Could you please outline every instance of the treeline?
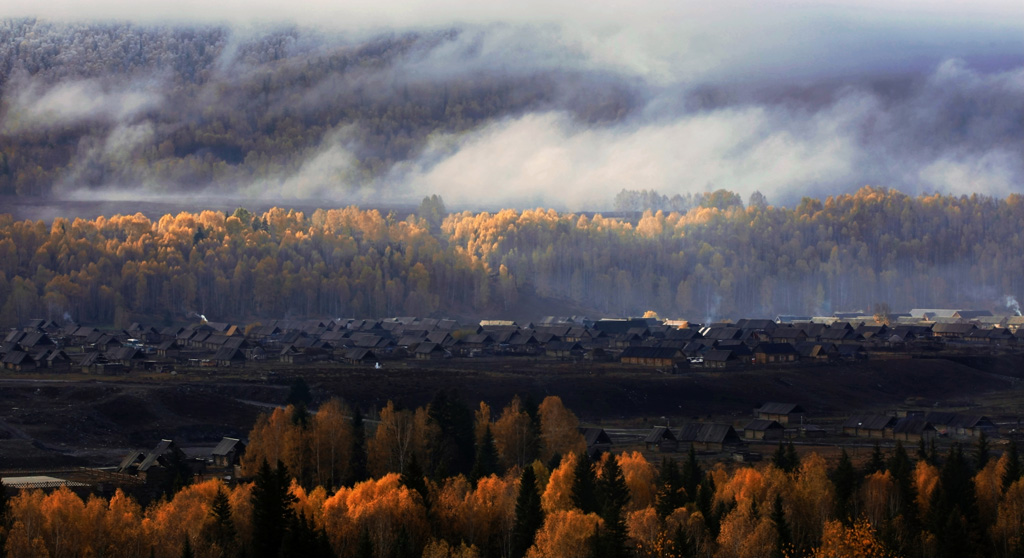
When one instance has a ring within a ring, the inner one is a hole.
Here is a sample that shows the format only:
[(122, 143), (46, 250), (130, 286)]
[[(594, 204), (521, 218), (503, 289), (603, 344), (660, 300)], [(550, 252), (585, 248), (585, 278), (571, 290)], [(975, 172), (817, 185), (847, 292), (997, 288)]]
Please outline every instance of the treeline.
[[(140, 184), (160, 184), (162, 188), (218, 190), (225, 193), (261, 180), (284, 180), (333, 142), (344, 146), (355, 162), (352, 168), (319, 178), (334, 192), (359, 189), (398, 162), (417, 156), (431, 133), (459, 133), (494, 120), (536, 109), (561, 109), (589, 122), (619, 118), (633, 106), (633, 92), (611, 77), (592, 78), (567, 72), (540, 71), (527, 74), (492, 71), (438, 72), (429, 61), (432, 55), (451, 56), (463, 38), (458, 30), (381, 36), (359, 42), (307, 29), (286, 28), (252, 34), (218, 26), (158, 27), (127, 24), (66, 24), (32, 20), (0, 20), (0, 195), (46, 196), (49, 192), (102, 186), (135, 187)], [(591, 87), (592, 79), (602, 79), (602, 87)]]
[(866, 187), (856, 193), (819, 200), (805, 198), (795, 209), (759, 204), (695, 208), (685, 213), (646, 212), (637, 221), (538, 210), (451, 214), (444, 217), (440, 198), (427, 199), (417, 213), (404, 219), (352, 207), (305, 214), (276, 208), (257, 216), (241, 208), (230, 215), (213, 211), (167, 215), (154, 222), (140, 214), (88, 220), (21, 221), (0, 216), (0, 325), (13, 326), (41, 317), (124, 327), (134, 321), (173, 323), (198, 312), (232, 322), (288, 317), (495, 316), (515, 309), (523, 293), (537, 294), (608, 315), (639, 315), (646, 311), (700, 321), (729, 317), (773, 316), (778, 313), (825, 314), (842, 310), (867, 310), (882, 302), (897, 310), (918, 307), (958, 307), (998, 309), (1006, 295), (1024, 296), (1024, 238), (1018, 225), (1024, 221), (1024, 198), (1015, 194), (1004, 199), (931, 195), (913, 198), (895, 191)]
[(537, 406), (515, 399), (495, 418), (484, 404), (473, 412), (453, 394), (441, 394), (428, 407), (400, 411), (390, 404), (381, 411), (376, 428), (368, 428), (357, 410), (350, 415), (343, 404), (332, 400), (311, 415), (299, 404), (263, 417), (254, 428), (244, 466), (253, 479), (228, 488), (217, 480), (188, 485), (144, 508), (120, 491), (109, 500), (92, 496), (84, 501), (65, 487), (47, 494), (34, 489), (1, 501), (3, 549), (10, 558), (54, 556), (177, 557), (295, 556), (467, 558), (604, 558), (767, 557), (1014, 557), (1024, 551), (1024, 468), (1013, 442), (995, 459), (984, 436), (968, 449), (956, 444), (940, 455), (934, 444), (921, 443), (912, 453), (899, 444), (886, 454), (878, 445), (864, 462), (856, 465), (845, 451), (831, 464), (817, 454), (798, 455), (792, 444), (781, 444), (766, 467), (707, 466), (692, 450), (682, 462), (665, 459), (656, 468), (639, 453), (604, 454), (596, 463), (583, 452), (574, 416), (552, 396)]

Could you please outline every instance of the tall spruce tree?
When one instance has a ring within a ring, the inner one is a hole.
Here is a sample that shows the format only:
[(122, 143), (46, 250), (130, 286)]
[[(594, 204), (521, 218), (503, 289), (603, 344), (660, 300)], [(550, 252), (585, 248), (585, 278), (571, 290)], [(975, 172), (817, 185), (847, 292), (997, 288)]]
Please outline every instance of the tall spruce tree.
[(597, 494), (595, 469), (591, 460), (585, 453), (579, 453), (577, 457), (574, 469), (573, 480), (571, 488), (571, 498), (573, 505), (584, 513), (599, 513), (601, 509)]
[(989, 460), (989, 451), (990, 449), (988, 439), (984, 431), (981, 431), (976, 444), (974, 456), (975, 468), (977, 471), (981, 471), (987, 464)]
[(685, 502), (692, 502), (696, 500), (697, 490), (704, 477), (704, 473), (697, 458), (696, 451), (691, 443), (687, 459), (683, 464), (681, 472), (681, 479), (682, 487), (685, 493)]
[(785, 516), (782, 498), (777, 494), (774, 499), (770, 517), (775, 527), (776, 533), (775, 543), (771, 553), (771, 558), (784, 558), (793, 554), (793, 542), (792, 531)]
[(538, 490), (536, 475), (532, 466), (526, 465), (520, 478), (520, 484), (515, 507), (515, 518), (512, 536), (511, 558), (522, 558), (533, 544), (537, 532), (543, 524), (544, 518), (540, 494)]
[(870, 458), (865, 467), (864, 475), (868, 475), (885, 470), (885, 458), (878, 441), (875, 441)]
[[(655, 508), (659, 516), (664, 519), (678, 508), (683, 506), (686, 502), (687, 497), (683, 492), (683, 480), (676, 461), (670, 458), (663, 458), (657, 484), (657, 491), (655, 497)], [(696, 488), (690, 498), (696, 499)]]
[(1011, 440), (1006, 450), (1007, 462), (1002, 478), (1002, 487), (1004, 492), (1008, 489), (1010, 485), (1019, 480), (1024, 472), (1018, 452), (1018, 447), (1015, 440)]
[(237, 536), (227, 492), (223, 489), (219, 489), (211, 503), (210, 516), (212, 520), (204, 532), (205, 540), (220, 549), (220, 558), (228, 558), (234, 555), (237, 548)]
[(439, 390), (428, 407), (428, 417), (438, 428), (440, 432), (436, 438), (431, 453), (434, 462), (428, 469), (435, 480), (460, 474), (469, 474), (474, 464), (474, 420), (473, 413), (459, 397), (457, 390)]
[(292, 505), (298, 500), (289, 491), (290, 477), (284, 464), (278, 461), (276, 468), (271, 468), (268, 462), (264, 459), (259, 468), (252, 490), (251, 498), (252, 506), (253, 538), (251, 547), (255, 558), (278, 558), (284, 536), (294, 513)]
[(627, 534), (624, 516), (625, 508), (630, 499), (630, 493), (622, 471), (613, 455), (608, 455), (603, 464), (601, 474), (596, 483), (598, 500), (600, 508), (599, 514), (605, 522), (604, 536), (604, 548), (609, 558), (625, 558), (629, 555), (626, 546)]
[(365, 480), (369, 477), (367, 469), (366, 438), (364, 419), (360, 408), (357, 406), (354, 411), (353, 416), (353, 438), (349, 472), (350, 477), (347, 481), (347, 484), (352, 485)]
[(845, 448), (843, 448), (837, 465), (832, 474), (832, 480), (835, 490), (835, 515), (847, 527), (851, 526), (856, 516), (856, 495), (858, 488), (858, 474)]
[[(485, 427), (484, 435), (477, 447), (476, 456), (474, 460), (473, 468), (470, 474), (470, 480), (474, 483), (480, 479), (499, 472), (499, 458), (493, 435), (489, 425)], [(527, 464), (526, 468), (530, 468)]]

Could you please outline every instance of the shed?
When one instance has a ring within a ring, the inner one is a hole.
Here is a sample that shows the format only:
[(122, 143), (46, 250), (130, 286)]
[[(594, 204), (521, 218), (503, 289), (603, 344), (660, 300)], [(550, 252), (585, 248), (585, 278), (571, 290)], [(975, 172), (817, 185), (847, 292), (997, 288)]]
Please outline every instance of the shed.
[(673, 452), (678, 450), (678, 441), (675, 436), (669, 428), (665, 426), (656, 426), (646, 437), (644, 441), (648, 450), (652, 450), (656, 449), (661, 452)]
[(775, 420), (759, 419), (754, 419), (744, 427), (743, 434), (744, 438), (750, 440), (780, 440), (784, 437), (785, 427)]

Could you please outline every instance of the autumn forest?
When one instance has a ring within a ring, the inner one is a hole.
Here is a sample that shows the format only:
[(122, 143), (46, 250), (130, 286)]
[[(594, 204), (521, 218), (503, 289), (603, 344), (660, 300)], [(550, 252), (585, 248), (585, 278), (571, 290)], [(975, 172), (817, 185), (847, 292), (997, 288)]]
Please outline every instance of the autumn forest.
[(212, 319), (245, 323), (263, 318), (422, 316), (479, 318), (506, 315), (529, 296), (560, 301), (597, 315), (639, 315), (646, 311), (697, 321), (783, 313), (815, 314), (868, 308), (885, 302), (895, 310), (917, 307), (1001, 307), (1005, 295), (1022, 295), (1024, 198), (1015, 194), (1002, 199), (986, 197), (908, 196), (893, 190), (866, 187), (855, 193), (821, 200), (806, 198), (795, 208), (769, 206), (761, 196), (744, 203), (724, 190), (698, 197), (698, 205), (685, 212), (646, 211), (631, 218), (539, 210), (447, 213), (440, 197), (427, 198), (415, 213), (405, 216), (351, 207), (305, 213), (276, 208), (258, 215), (241, 208), (230, 214), (214, 211), (166, 215), (154, 221), (140, 214), (87, 220), (19, 221), (0, 215), (0, 324), (11, 327), (39, 317), (124, 327), (133, 321), (181, 322), (200, 312)]
[(498, 413), (482, 403), (473, 411), (453, 393), (440, 392), (427, 407), (400, 410), (390, 403), (370, 420), (338, 400), (329, 400), (312, 413), (299, 403), (262, 416), (251, 432), (241, 471), (249, 480), (228, 486), (219, 480), (193, 481), (186, 472), (171, 479), (163, 496), (144, 507), (119, 489), (109, 500), (92, 494), (84, 500), (65, 486), (49, 493), (31, 489), (2, 500), (4, 549), (11, 558), (38, 558), (46, 556), (178, 557), (297, 556), (466, 558), (619, 557), (922, 557), (1019, 556), (1024, 544), (1020, 527), (1024, 510), (1024, 469), (1014, 443), (995, 453), (985, 438), (940, 452), (933, 445), (869, 450), (854, 459), (845, 451), (830, 461), (782, 443), (765, 467), (712, 465), (691, 453), (679, 462), (669, 459), (653, 464), (637, 451), (589, 457), (575, 417), (554, 395), (537, 404), (515, 398)]

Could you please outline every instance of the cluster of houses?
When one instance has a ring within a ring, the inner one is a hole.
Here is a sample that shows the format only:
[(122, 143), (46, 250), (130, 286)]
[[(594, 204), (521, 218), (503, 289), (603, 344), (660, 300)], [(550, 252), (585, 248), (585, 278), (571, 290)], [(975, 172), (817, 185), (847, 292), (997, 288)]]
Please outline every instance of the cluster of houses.
[(178, 366), (238, 367), (252, 361), (278, 361), (289, 364), (329, 361), (376, 365), (389, 360), (527, 356), (569, 361), (613, 362), (671, 370), (690, 368), (725, 369), (756, 365), (782, 365), (853, 360), (953, 347), (1010, 350), (1024, 347), (1024, 319), (1019, 316), (995, 316), (989, 311), (915, 310), (907, 315), (891, 316), (891, 324), (879, 324), (872, 315), (838, 313), (829, 317), (780, 316), (776, 319), (750, 319), (703, 325), (644, 318), (590, 320), (577, 317), (549, 317), (535, 323), (521, 324), (512, 321), (488, 320), (466, 326), (453, 320), (405, 317), (376, 320), (353, 319), (282, 321), (244, 326), (212, 322), (158, 328), (136, 323), (123, 330), (109, 331), (86, 326), (60, 325), (48, 320), (34, 320), (8, 333), (0, 344), (0, 362), (5, 369), (23, 371), (44, 368), (76, 368), (95, 373), (116, 373), (138, 368), (165, 370)]
[[(806, 423), (806, 412), (802, 406), (790, 403), (768, 402), (753, 410), (753, 417), (739, 432), (730, 424), (710, 422), (693, 422), (674, 430), (664, 426), (656, 426), (643, 438), (648, 451), (671, 452), (688, 451), (692, 447), (695, 451), (717, 453), (731, 450), (735, 452), (745, 443), (783, 440), (790, 438), (854, 437), (917, 443), (923, 441), (928, 442), (938, 438), (965, 439), (997, 436), (998, 430), (990, 418), (983, 415), (941, 411), (932, 411), (919, 413), (902, 411), (889, 414), (867, 413), (853, 415), (831, 429)], [(750, 456), (741, 451), (737, 455)]]

